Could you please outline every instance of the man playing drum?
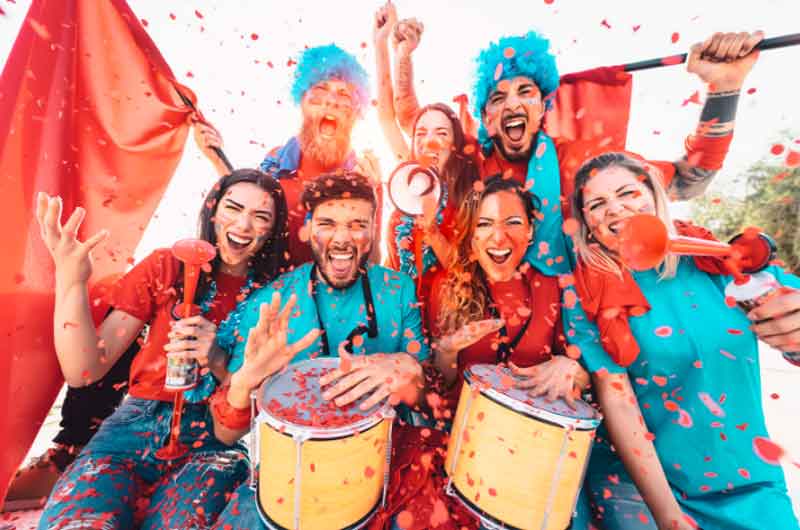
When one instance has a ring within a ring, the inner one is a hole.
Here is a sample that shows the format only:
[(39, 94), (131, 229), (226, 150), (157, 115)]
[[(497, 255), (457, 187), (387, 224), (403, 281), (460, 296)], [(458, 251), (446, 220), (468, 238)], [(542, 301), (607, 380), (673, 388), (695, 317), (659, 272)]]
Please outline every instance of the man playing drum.
[[(419, 362), (429, 357), (429, 348), (422, 333), (422, 323), (412, 280), (407, 275), (367, 262), (373, 243), (376, 198), (370, 182), (356, 172), (322, 175), (308, 185), (301, 200), (311, 214), (310, 237), (314, 261), (283, 275), (270, 285), (253, 294), (232, 326), (219, 332), (220, 343), (232, 351), (230, 368), (234, 373), (230, 388), (217, 394), (215, 404), (223, 413), (225, 420), (214, 425), (217, 438), (232, 443), (250, 428), (250, 393), (259, 387), (264, 379), (277, 373), (288, 364), (316, 357), (342, 356), (339, 367), (321, 378), (322, 399), (343, 407), (362, 399), (358, 408), (365, 411), (388, 398), (394, 403), (416, 404), (423, 394), (423, 370)], [(246, 484), (234, 494), (226, 511), (217, 522), (217, 528), (263, 528), (253, 491)]]

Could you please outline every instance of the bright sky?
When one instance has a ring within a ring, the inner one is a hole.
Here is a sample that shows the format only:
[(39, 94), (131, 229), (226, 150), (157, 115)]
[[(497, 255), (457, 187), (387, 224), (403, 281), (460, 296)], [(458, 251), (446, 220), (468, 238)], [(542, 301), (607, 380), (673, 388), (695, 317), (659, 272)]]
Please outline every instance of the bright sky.
[[(286, 62), (304, 47), (333, 42), (356, 54), (370, 74), (375, 73), (371, 41), (373, 15), (380, 3), (373, 1), (328, 2), (316, 1), (274, 2), (261, 0), (160, 2), (128, 0), (135, 13), (147, 22), (147, 30), (180, 80), (197, 92), (200, 108), (223, 134), (229, 158), (238, 166), (257, 166), (268, 148), (282, 143), (297, 131), (300, 112), (288, 100), (288, 89), (293, 69)], [(417, 87), (421, 102), (447, 101), (472, 87), (472, 62), (479, 49), (496, 37), (535, 29), (551, 37), (561, 73), (683, 52), (715, 31), (764, 30), (768, 37), (796, 31), (800, 8), (795, 0), (763, 0), (758, 3), (738, 1), (674, 1), (669, 2), (545, 0), (464, 2), (455, 8), (444, 2), (396, 1), (400, 17), (417, 16), (426, 26), (415, 60)], [(726, 168), (717, 177), (716, 188), (729, 185), (736, 172), (769, 153), (769, 147), (779, 130), (790, 129), (800, 135), (800, 113), (796, 101), (797, 88), (791, 80), (800, 61), (800, 47), (764, 52), (745, 86), (756, 92), (742, 95), (737, 121), (739, 125)], [(683, 138), (695, 125), (701, 106), (681, 103), (697, 90), (703, 91), (702, 84), (679, 65), (635, 74), (629, 148), (653, 158), (670, 159), (680, 156)], [(136, 254), (138, 260), (155, 247), (169, 245), (178, 238), (194, 234), (197, 209), (216, 176), (190, 140), (176, 175)], [(392, 158), (381, 135), (374, 110), (356, 128), (353, 144), (357, 152), (372, 148), (381, 158), (386, 175), (392, 170)], [(5, 16), (0, 16), (0, 57), (7, 57), (30, 0), (0, 0)], [(672, 34), (678, 32), (678, 42), (672, 43)]]

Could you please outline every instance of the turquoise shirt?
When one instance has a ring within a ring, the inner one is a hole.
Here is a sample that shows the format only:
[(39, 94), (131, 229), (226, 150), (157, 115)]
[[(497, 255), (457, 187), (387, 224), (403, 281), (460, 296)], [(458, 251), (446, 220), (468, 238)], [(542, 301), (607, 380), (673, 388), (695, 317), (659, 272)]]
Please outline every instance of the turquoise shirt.
[[(288, 343), (296, 342), (313, 329), (322, 327), (327, 335), (331, 356), (338, 356), (338, 347), (359, 324), (367, 324), (365, 300), (361, 280), (344, 289), (332, 289), (322, 282), (318, 282), (316, 300), (312, 297), (310, 275), (312, 264), (307, 263), (278, 277), (273, 283), (254, 292), (249, 298), (242, 311), (236, 330), (236, 336), (246, 339), (250, 330), (257, 324), (260, 305), (270, 303), (274, 292), (280, 292), (282, 308), (293, 293), (297, 296), (296, 304), (289, 321)], [(374, 339), (362, 334), (363, 343), (353, 348), (353, 354), (392, 353), (402, 352), (411, 354), (421, 361), (429, 357), (430, 349), (422, 331), (422, 323), (413, 282), (408, 275), (377, 265), (367, 265), (367, 275), (372, 293), (377, 322), (378, 334)], [(245, 340), (236, 339), (228, 369), (234, 371), (239, 369), (244, 358)], [(296, 362), (319, 356), (322, 352), (322, 341), (319, 339), (309, 347), (297, 354), (291, 362)]]
[[(723, 292), (731, 277), (708, 274), (697, 269), (692, 259), (681, 258), (676, 278), (659, 281), (657, 271), (651, 270), (632, 274), (652, 308), (644, 315), (630, 318), (631, 329), (641, 349), (640, 357), (626, 369), (615, 364), (605, 355), (584, 354), (583, 359), (590, 371), (627, 372), (649, 431), (655, 435), (654, 444), (667, 478), (683, 508), (705, 529), (764, 528), (762, 516), (768, 516), (770, 528), (797, 528), (780, 466), (766, 463), (753, 450), (754, 436), (768, 437), (761, 400), (761, 384), (757, 338), (749, 329), (751, 323), (741, 309), (726, 305)], [(610, 450), (603, 431), (593, 453), (589, 473), (624, 473), (621, 463)], [(800, 279), (771, 266), (768, 270), (783, 285), (800, 287)]]

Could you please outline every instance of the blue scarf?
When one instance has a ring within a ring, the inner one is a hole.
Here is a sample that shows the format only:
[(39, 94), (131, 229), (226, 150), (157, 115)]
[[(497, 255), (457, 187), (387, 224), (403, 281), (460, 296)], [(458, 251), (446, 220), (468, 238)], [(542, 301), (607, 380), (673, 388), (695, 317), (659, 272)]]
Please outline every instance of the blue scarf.
[(540, 216), (534, 224), (535, 233), (533, 243), (529, 246), (524, 259), (544, 274), (550, 276), (572, 273), (573, 252), (571, 239), (563, 233), (563, 214), (561, 210), (561, 179), (558, 159), (555, 145), (552, 140), (544, 131), (540, 131), (537, 135), (534, 153), (529, 162), (525, 183), (525, 187), (541, 200)]
[[(298, 139), (296, 137), (292, 137), (281, 147), (273, 154), (268, 153), (259, 166), (261, 170), (276, 179), (284, 178), (295, 172), (299, 167), (302, 153)], [(343, 164), (344, 169), (351, 169), (355, 166), (356, 158), (352, 150), (348, 155)]]

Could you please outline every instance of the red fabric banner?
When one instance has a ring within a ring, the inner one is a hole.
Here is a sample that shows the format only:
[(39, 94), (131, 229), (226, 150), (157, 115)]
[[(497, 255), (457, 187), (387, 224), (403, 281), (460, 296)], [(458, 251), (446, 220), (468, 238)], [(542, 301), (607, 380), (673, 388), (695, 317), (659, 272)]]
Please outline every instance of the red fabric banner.
[(562, 194), (566, 197), (570, 196), (574, 188), (574, 173), (586, 159), (605, 151), (625, 149), (632, 91), (632, 76), (617, 66), (592, 69), (563, 76), (553, 101), (553, 108), (545, 114), (545, 129), (555, 142), (558, 150), (562, 182)]
[(0, 363), (0, 505), (4, 499), (8, 483), (27, 452), (63, 382), (53, 348), (53, 262), (41, 240), (34, 210), (36, 192), (42, 191), (63, 197), (65, 215), (81, 204), (88, 211), (80, 235), (84, 238), (106, 227), (112, 235), (95, 253), (95, 279), (123, 271), (179, 162), (189, 129), (190, 108), (181, 101), (177, 89), (194, 101), (191, 91), (177, 84), (170, 69), (130, 8), (121, 0), (34, 0), (0, 78), (0, 219), (7, 232), (0, 262), (0, 332), (3, 336)]

